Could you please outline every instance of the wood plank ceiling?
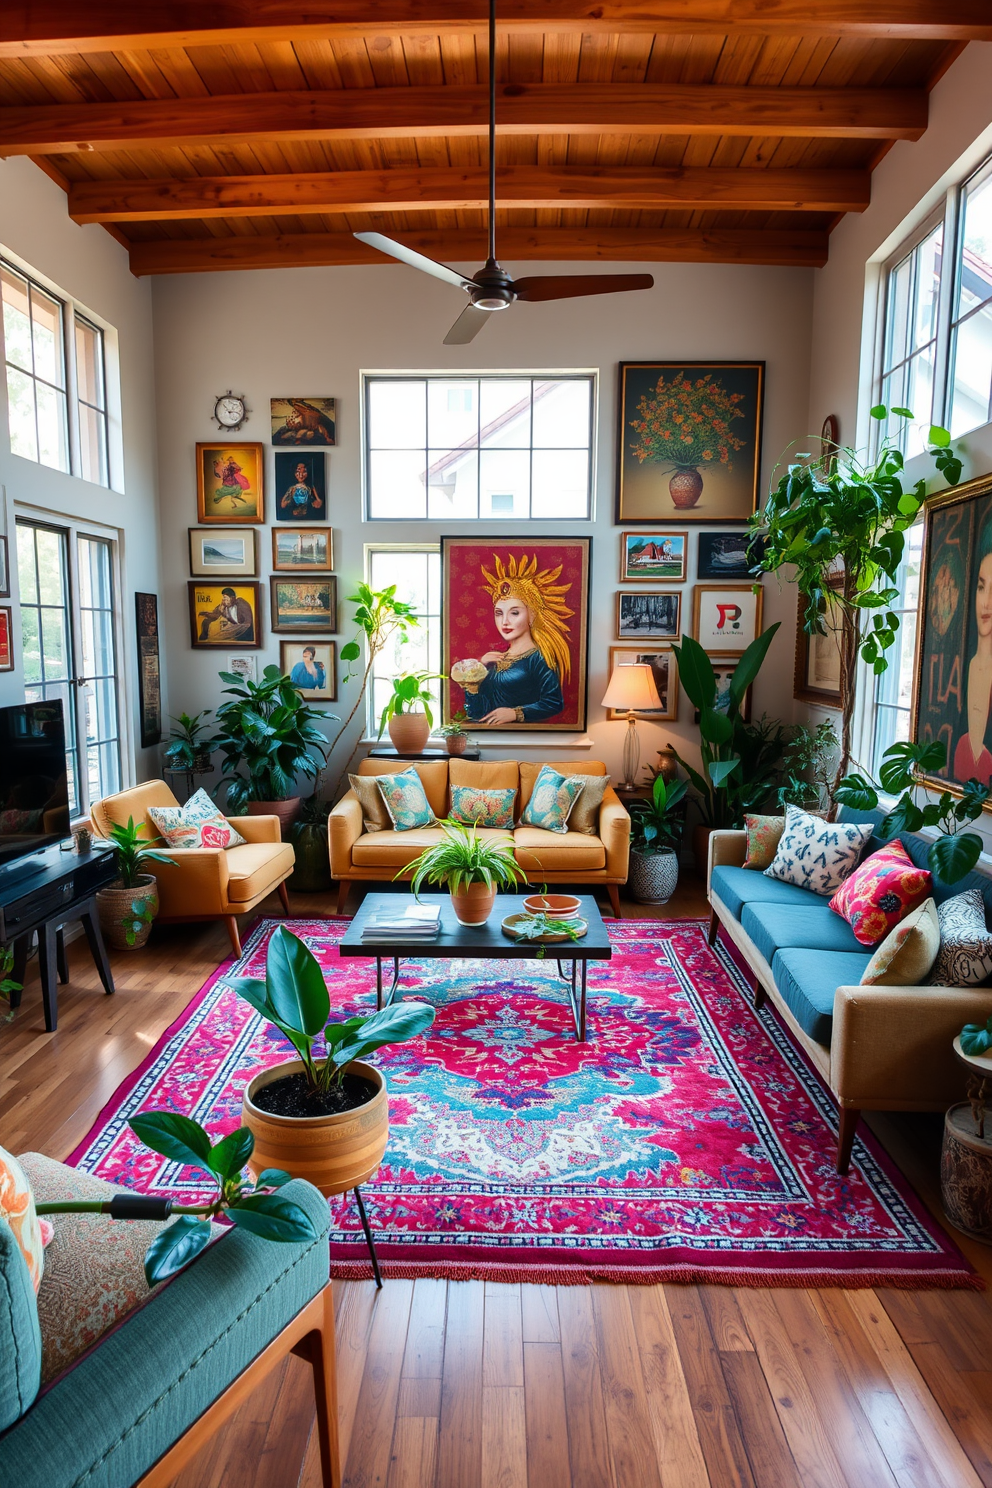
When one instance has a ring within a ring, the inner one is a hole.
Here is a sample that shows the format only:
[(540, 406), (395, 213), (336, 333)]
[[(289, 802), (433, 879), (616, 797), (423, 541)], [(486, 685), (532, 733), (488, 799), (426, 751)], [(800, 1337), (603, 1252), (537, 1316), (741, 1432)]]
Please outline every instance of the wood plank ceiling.
[[(389, 261), (350, 234), (377, 228), (439, 258), (468, 263), (485, 257), (487, 61), (484, 0), (377, 0), (304, 8), (287, 0), (168, 0), (140, 10), (129, 0), (9, 0), (0, 10), (0, 156), (27, 154), (66, 188), (69, 214), (80, 223), (101, 223), (127, 246), (135, 274)], [(695, 261), (819, 265), (826, 261), (828, 233), (845, 212), (863, 210), (870, 198), (870, 171), (894, 140), (916, 140), (927, 126), (927, 92), (969, 39), (992, 39), (992, 0), (535, 0), (502, 0), (497, 51), (499, 248), (504, 259)]]

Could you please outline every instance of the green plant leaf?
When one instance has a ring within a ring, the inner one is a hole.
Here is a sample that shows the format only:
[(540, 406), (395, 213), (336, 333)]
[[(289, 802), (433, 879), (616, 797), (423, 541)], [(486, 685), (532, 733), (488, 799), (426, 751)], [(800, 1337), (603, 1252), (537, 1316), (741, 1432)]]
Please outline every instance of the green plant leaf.
[(144, 1271), (148, 1286), (153, 1287), (178, 1273), (208, 1245), (211, 1237), (211, 1224), (193, 1216), (183, 1215), (165, 1227), (152, 1242), (144, 1256)]
[(886, 815), (881, 824), (880, 835), (888, 838), (899, 832), (917, 832), (927, 823), (924, 811), (913, 802), (911, 795), (907, 792), (897, 802), (894, 808)]
[(982, 1055), (988, 1052), (992, 1045), (992, 1017), (985, 1026), (974, 1024), (965, 1025), (959, 1036), (962, 1050), (968, 1056)]
[(405, 1001), (393, 1004), (369, 1016), (351, 1038), (336, 1045), (330, 1055), (334, 1065), (340, 1068), (354, 1060), (362, 1058), (388, 1044), (406, 1041), (424, 1032), (434, 1022), (435, 1010), (425, 1002)]
[(317, 1231), (309, 1215), (299, 1204), (279, 1193), (267, 1194), (254, 1193), (244, 1197), (227, 1209), (227, 1215), (237, 1225), (267, 1240), (288, 1243), (311, 1243), (317, 1240)]
[(834, 799), (837, 804), (848, 806), (855, 810), (867, 812), (878, 808), (878, 793), (873, 783), (862, 774), (852, 773), (841, 780), (834, 792)]
[(887, 410), (885, 405), (881, 404), (876, 404), (869, 411), (870, 417), (879, 420), (884, 420), (887, 415)]
[(894, 414), (900, 417), (912, 419), (914, 416), (913, 412), (907, 408), (894, 406), (889, 410)]
[(708, 772), (713, 785), (718, 788), (724, 785), (740, 764), (740, 759), (735, 757), (727, 760), (715, 760), (710, 762), (708, 766)]
[(183, 1115), (166, 1111), (155, 1111), (139, 1114), (129, 1119), (128, 1124), (141, 1141), (153, 1151), (173, 1161), (211, 1173), (210, 1159), (211, 1145), (209, 1136), (199, 1123)]
[(256, 1187), (279, 1188), (292, 1180), (292, 1175), (284, 1170), (273, 1168), (267, 1168), (260, 1173), (256, 1181)]
[(266, 987), (269, 1003), (282, 1024), (310, 1038), (315, 1037), (327, 1022), (330, 1008), (328, 992), (319, 964), (308, 947), (283, 925), (279, 925), (270, 939), (266, 959)]
[(254, 1135), (247, 1127), (241, 1127), (223, 1138), (212, 1147), (209, 1158), (210, 1169), (225, 1183), (240, 1174), (250, 1158), (254, 1148)]
[(672, 646), (678, 661), (680, 682), (691, 702), (700, 711), (711, 708), (715, 700), (717, 685), (713, 666), (706, 652), (699, 642), (691, 637), (685, 636), (680, 646)]
[(928, 434), (928, 443), (939, 448), (945, 448), (949, 446), (951, 441), (951, 436), (948, 430), (941, 426), (935, 425), (931, 425)]
[(718, 745), (726, 743), (732, 738), (734, 731), (734, 721), (727, 713), (718, 711), (712, 708), (707, 708), (700, 711), (699, 727), (702, 738), (710, 743)]
[(756, 678), (765, 660), (770, 645), (780, 627), (780, 622), (776, 622), (752, 641), (742, 654), (731, 679), (729, 689), (732, 702), (739, 708), (748, 689)]
[(965, 832), (941, 836), (929, 847), (928, 862), (932, 872), (946, 884), (953, 884), (973, 870), (979, 859), (982, 849), (982, 839), (975, 833)]

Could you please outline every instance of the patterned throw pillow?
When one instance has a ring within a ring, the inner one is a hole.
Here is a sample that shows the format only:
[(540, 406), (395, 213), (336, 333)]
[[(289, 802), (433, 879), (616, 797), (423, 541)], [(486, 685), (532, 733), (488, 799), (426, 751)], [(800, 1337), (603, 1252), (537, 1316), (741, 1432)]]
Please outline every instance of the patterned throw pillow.
[(895, 926), (874, 953), (861, 978), (861, 985), (918, 986), (927, 982), (940, 945), (940, 928), (936, 907), (933, 898), (928, 898)]
[(499, 789), (487, 789), (470, 786), (451, 786), (451, 818), (459, 823), (490, 828), (512, 828), (514, 824), (514, 808), (517, 791), (513, 788)]
[(875, 945), (912, 910), (932, 894), (932, 874), (927, 870), (916, 866), (900, 842), (894, 841), (870, 855), (848, 876), (830, 901), (830, 908), (848, 921), (857, 940), (864, 945)]
[(610, 782), (610, 775), (594, 776), (578, 775), (570, 778), (578, 778), (582, 783), (582, 790), (568, 818), (568, 831), (594, 836), (599, 836), (599, 816), (605, 791)]
[(544, 765), (538, 775), (529, 800), (521, 818), (520, 824), (563, 834), (568, 831), (568, 818), (584, 785), (582, 776), (564, 776)]
[(987, 929), (985, 904), (981, 889), (972, 888), (945, 901), (937, 909), (940, 932), (940, 948), (932, 970), (931, 981), (934, 985), (965, 986), (982, 984), (992, 975), (992, 933)]
[(785, 816), (761, 815), (745, 815), (745, 823), (747, 854), (743, 868), (765, 871), (772, 863), (785, 827)]
[(378, 777), (353, 775), (349, 774), (349, 782), (359, 801), (363, 814), (363, 828), (367, 834), (391, 829), (391, 820), (381, 793), (378, 788)]
[(384, 801), (395, 831), (403, 831), (432, 826), (437, 823), (416, 769), (412, 767), (399, 773), (374, 777)]
[(39, 1289), (44, 1266), (42, 1224), (36, 1213), (34, 1196), (28, 1179), (19, 1161), (0, 1147), (0, 1216), (10, 1228), (28, 1267), (35, 1292)]
[(802, 887), (820, 895), (832, 894), (854, 868), (873, 831), (872, 824), (828, 823), (803, 811), (793, 804), (786, 807), (786, 823), (774, 860), (765, 871), (767, 876)]
[(220, 848), (225, 849), (242, 844), (245, 840), (229, 822), (205, 790), (201, 788), (180, 808), (149, 808), (149, 817), (168, 848)]

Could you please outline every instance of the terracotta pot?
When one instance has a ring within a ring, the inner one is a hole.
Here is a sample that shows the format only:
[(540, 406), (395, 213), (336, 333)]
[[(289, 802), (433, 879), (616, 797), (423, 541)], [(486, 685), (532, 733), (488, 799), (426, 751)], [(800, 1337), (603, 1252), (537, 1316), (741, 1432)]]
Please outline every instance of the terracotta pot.
[(300, 807), (301, 797), (297, 796), (280, 801), (252, 801), (247, 804), (247, 815), (273, 815), (278, 816), (283, 835), (288, 827), (296, 818)]
[[(116, 884), (100, 890), (96, 894), (99, 921), (105, 941), (113, 949), (137, 949), (146, 944), (150, 934), (152, 917), (157, 914), (159, 906), (156, 878), (149, 874), (140, 876), (138, 885), (129, 889)], [(136, 917), (131, 905), (137, 900), (144, 904), (151, 900), (151, 914), (137, 932), (131, 928)]]
[(319, 1117), (284, 1117), (259, 1109), (252, 1098), (264, 1086), (303, 1069), (302, 1061), (290, 1061), (261, 1072), (248, 1084), (243, 1097), (242, 1124), (252, 1131), (256, 1142), (248, 1166), (255, 1177), (267, 1167), (280, 1168), (312, 1183), (326, 1196), (348, 1191), (368, 1180), (378, 1170), (388, 1142), (388, 1094), (382, 1073), (365, 1062), (355, 1060), (346, 1069), (363, 1076), (377, 1085), (378, 1092), (369, 1103), (350, 1111)]
[(492, 911), (497, 891), (495, 886), (491, 888), (482, 882), (475, 882), (455, 891), (450, 892), (452, 907), (459, 922), (468, 926), (479, 926), (485, 923)]
[(679, 467), (670, 478), (669, 488), (673, 503), (678, 510), (685, 510), (694, 507), (698, 501), (703, 489), (703, 478), (695, 467)]
[(404, 754), (421, 753), (426, 745), (430, 734), (430, 725), (425, 714), (421, 712), (406, 712), (392, 716), (388, 724), (388, 731), (393, 744), (399, 753)]
[(458, 756), (465, 753), (468, 743), (468, 736), (465, 734), (446, 736), (445, 742), (448, 754), (452, 756)]
[(697, 825), (693, 828), (692, 839), (692, 844), (696, 868), (699, 873), (705, 876), (707, 870), (709, 838), (713, 829), (703, 825)]

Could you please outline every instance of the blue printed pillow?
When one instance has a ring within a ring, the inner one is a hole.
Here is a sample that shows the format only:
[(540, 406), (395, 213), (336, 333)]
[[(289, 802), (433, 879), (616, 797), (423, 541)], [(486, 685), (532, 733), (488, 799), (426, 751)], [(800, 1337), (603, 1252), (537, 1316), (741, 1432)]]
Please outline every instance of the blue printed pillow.
[(766, 876), (799, 886), (819, 895), (832, 895), (854, 869), (873, 832), (873, 824), (829, 823), (792, 805), (787, 805), (785, 826), (773, 861), (764, 871)]
[(459, 823), (490, 828), (502, 828), (513, 829), (516, 788), (496, 789), (485, 789), (472, 786), (452, 786), (450, 817)]
[(568, 817), (584, 787), (585, 781), (581, 776), (565, 776), (545, 765), (540, 770), (529, 800), (521, 818), (521, 824), (563, 834), (568, 831)]
[(421, 780), (415, 768), (411, 768), (396, 774), (388, 774), (376, 777), (376, 781), (395, 830), (404, 831), (436, 825), (436, 819), (427, 799)]

